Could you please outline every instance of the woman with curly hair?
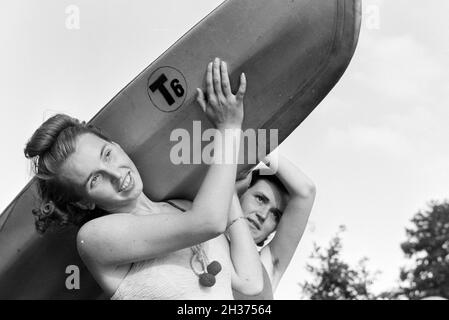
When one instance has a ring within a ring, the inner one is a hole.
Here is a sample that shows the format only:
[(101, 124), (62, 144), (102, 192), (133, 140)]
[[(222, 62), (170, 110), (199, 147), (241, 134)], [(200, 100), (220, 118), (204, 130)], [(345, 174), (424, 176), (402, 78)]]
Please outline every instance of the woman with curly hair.
[[(56, 115), (45, 122), (35, 132), (25, 148), (25, 156), (33, 160), (43, 205), (35, 211), (37, 228), (40, 232), (72, 224), (80, 226), (77, 238), (78, 251), (89, 270), (108, 296), (114, 299), (232, 299), (232, 287), (252, 295), (262, 290), (262, 274), (256, 248), (246, 223), (230, 208), (234, 193), (234, 184), (236, 173), (236, 163), (212, 163), (193, 202), (184, 201), (168, 202), (153, 202), (142, 192), (143, 184), (137, 168), (120, 146), (106, 137), (94, 128), (66, 115)], [(202, 90), (198, 88), (198, 102), (216, 127), (216, 135), (232, 134), (233, 138), (240, 139), (241, 126), (243, 118), (243, 100), (246, 89), (246, 79), (242, 73), (237, 94), (231, 92), (226, 63), (217, 59), (208, 65), (206, 74), (207, 104)], [(239, 152), (230, 144), (222, 144), (222, 153)], [(230, 235), (231, 243), (222, 235), (226, 231)]]

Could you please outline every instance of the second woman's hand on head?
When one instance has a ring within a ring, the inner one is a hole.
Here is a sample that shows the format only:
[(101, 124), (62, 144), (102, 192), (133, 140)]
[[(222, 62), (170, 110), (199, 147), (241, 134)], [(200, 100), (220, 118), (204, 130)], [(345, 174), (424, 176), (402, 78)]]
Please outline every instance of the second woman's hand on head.
[(197, 89), (198, 95), (196, 99), (208, 117), (219, 130), (228, 129), (241, 128), (244, 114), (243, 101), (246, 90), (246, 78), (243, 72), (241, 75), (239, 88), (235, 96), (232, 92), (226, 62), (222, 61), (218, 57), (214, 61), (209, 63), (207, 67), (206, 78), (206, 88), (207, 102), (204, 93), (201, 89)]

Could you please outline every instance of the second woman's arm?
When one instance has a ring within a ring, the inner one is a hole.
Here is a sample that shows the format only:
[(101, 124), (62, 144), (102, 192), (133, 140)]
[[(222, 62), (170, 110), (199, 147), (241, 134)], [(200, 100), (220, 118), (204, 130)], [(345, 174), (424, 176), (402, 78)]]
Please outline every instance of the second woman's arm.
[(258, 251), (243, 214), (237, 194), (235, 192), (232, 199), (230, 211), (230, 224), (227, 229), (227, 233), (230, 241), (230, 254), (233, 266), (232, 275), (232, 288), (245, 295), (257, 295), (263, 290), (263, 278), (262, 267)]

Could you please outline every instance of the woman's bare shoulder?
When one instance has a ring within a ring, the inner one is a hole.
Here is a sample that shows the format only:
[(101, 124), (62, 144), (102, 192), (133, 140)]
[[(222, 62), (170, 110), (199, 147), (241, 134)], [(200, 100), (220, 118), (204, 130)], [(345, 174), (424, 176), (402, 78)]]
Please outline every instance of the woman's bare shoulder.
[(112, 229), (121, 228), (124, 226), (124, 220), (131, 216), (127, 214), (112, 214), (99, 217), (94, 219), (87, 222), (78, 230), (77, 237), (77, 244), (78, 250), (80, 254), (89, 252), (88, 249), (94, 247), (90, 244), (101, 242), (103, 237), (105, 235), (103, 231)]
[(113, 223), (118, 223), (125, 218), (131, 216), (128, 214), (117, 213), (113, 214), (108, 214), (91, 220), (87, 222), (79, 229), (78, 234), (79, 235), (88, 235), (96, 231), (98, 231), (98, 228), (105, 225), (109, 225)]

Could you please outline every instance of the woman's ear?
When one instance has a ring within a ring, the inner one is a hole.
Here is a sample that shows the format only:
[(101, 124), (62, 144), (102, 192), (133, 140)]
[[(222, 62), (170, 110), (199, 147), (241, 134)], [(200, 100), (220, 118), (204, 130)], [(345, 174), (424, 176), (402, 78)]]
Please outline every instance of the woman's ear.
[(79, 201), (75, 203), (72, 203), (77, 207), (83, 210), (87, 210), (90, 211), (95, 209), (95, 203), (90, 202), (86, 201)]

